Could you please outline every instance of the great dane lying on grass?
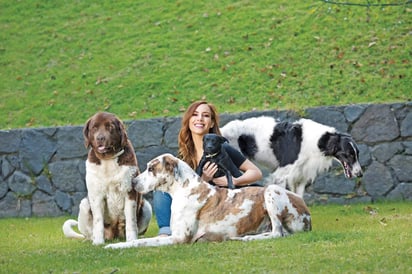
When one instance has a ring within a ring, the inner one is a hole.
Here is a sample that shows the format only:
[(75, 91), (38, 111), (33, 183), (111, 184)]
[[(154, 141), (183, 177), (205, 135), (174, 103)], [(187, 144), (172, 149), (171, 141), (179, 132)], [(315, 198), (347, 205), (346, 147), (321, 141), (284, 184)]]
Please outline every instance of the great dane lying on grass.
[(303, 199), (299, 196), (277, 185), (269, 185), (265, 187), (246, 187), (238, 189), (219, 188), (201, 180), (197, 173), (193, 170), (183, 161), (170, 154), (163, 154), (152, 160), (147, 165), (147, 169), (134, 180), (137, 192), (145, 193), (155, 190), (168, 192), (173, 198), (171, 210), (171, 236), (164, 237), (144, 238), (131, 241), (106, 245), (106, 248), (126, 248), (142, 246), (159, 246), (176, 244), (191, 243), (198, 241), (222, 241), (231, 239), (244, 241), (275, 238), (285, 236), (297, 232), (311, 230), (311, 217), (308, 209)]

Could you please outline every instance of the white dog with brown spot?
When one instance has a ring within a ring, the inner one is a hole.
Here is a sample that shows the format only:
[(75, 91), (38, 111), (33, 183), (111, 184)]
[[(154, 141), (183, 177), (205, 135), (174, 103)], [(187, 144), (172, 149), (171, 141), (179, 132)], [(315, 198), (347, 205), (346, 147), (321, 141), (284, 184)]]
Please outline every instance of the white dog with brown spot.
[(136, 184), (136, 192), (146, 193), (155, 190), (168, 192), (173, 198), (171, 209), (171, 224), (172, 235), (165, 237), (143, 238), (132, 241), (110, 244), (105, 248), (126, 248), (142, 246), (159, 246), (176, 244), (191, 243), (199, 241), (222, 241), (231, 239), (244, 241), (275, 238), (285, 236), (297, 232), (311, 230), (311, 217), (308, 209), (303, 199), (297, 195), (277, 185), (271, 185), (264, 187), (246, 187), (238, 189), (219, 188), (203, 181), (186, 163), (170, 154), (163, 154), (152, 160), (147, 165), (147, 169), (134, 180)]

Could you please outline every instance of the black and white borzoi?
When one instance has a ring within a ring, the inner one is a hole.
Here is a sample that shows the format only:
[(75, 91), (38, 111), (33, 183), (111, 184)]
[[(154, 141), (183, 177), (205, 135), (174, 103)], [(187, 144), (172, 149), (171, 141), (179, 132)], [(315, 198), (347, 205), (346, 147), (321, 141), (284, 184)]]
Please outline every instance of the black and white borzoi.
[(274, 171), (266, 178), (265, 183), (275, 183), (288, 188), (302, 197), (307, 184), (312, 182), (318, 174), (327, 170), (332, 164), (333, 158), (342, 165), (346, 178), (362, 177), (362, 170), (359, 160), (359, 150), (356, 143), (349, 134), (341, 133), (334, 128), (316, 122), (308, 119), (300, 119), (294, 122), (279, 121), (273, 117), (261, 116), (240, 120), (233, 120), (221, 128), (222, 135), (229, 140), (230, 144), (240, 150), (245, 156), (259, 164), (266, 166)]

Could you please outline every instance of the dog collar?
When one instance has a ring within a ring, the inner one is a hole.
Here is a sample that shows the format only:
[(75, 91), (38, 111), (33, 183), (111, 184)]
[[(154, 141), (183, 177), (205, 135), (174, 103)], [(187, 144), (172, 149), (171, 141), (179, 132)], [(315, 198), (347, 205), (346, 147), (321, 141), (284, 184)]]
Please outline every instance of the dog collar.
[(217, 153), (205, 155), (206, 158), (211, 158), (217, 155), (219, 152), (217, 152)]
[(124, 149), (121, 149), (120, 151), (115, 154), (112, 158), (113, 159), (118, 157), (124, 153)]

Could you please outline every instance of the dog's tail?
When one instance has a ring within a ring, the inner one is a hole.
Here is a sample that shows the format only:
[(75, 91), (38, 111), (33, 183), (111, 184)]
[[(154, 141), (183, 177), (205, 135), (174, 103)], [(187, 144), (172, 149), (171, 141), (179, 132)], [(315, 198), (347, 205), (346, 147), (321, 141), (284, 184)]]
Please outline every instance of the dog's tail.
[(77, 226), (79, 222), (73, 219), (70, 219), (65, 221), (62, 228), (63, 230), (64, 235), (68, 238), (72, 238), (83, 239), (85, 238), (85, 236), (73, 230), (73, 226)]

